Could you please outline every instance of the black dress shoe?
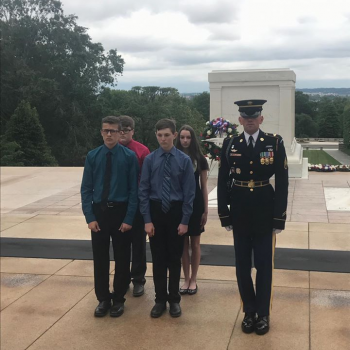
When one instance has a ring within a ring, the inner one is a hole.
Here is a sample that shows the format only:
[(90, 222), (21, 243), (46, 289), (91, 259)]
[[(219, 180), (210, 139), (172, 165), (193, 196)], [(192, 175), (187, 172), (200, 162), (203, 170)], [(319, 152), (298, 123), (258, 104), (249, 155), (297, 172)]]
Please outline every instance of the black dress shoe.
[(179, 303), (170, 303), (170, 308), (169, 312), (172, 318), (173, 317), (177, 317), (181, 316), (181, 308)]
[(110, 310), (110, 316), (113, 317), (117, 317), (121, 316), (124, 312), (124, 303), (120, 302), (114, 302), (113, 300), (113, 305)]
[(262, 335), (266, 334), (269, 330), (269, 316), (261, 316), (260, 318), (259, 316), (255, 325), (255, 330), (256, 334), (261, 335)]
[(133, 292), (133, 296), (136, 297), (142, 296), (144, 293), (144, 285), (142, 284), (134, 284)]
[(106, 315), (111, 306), (111, 302), (109, 301), (101, 301), (96, 308), (94, 314), (95, 317), (102, 317)]
[(253, 332), (255, 328), (256, 317), (254, 313), (245, 313), (245, 316), (242, 322), (242, 325), (241, 325), (243, 333), (249, 334)]
[(164, 303), (156, 303), (153, 307), (150, 314), (152, 318), (157, 318), (161, 316), (166, 309), (166, 304)]

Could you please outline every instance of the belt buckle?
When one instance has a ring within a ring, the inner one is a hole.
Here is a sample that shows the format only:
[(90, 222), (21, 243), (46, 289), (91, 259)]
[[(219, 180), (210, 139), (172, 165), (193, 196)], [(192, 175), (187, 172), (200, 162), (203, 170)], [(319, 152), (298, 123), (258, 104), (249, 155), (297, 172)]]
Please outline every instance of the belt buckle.
[(254, 188), (255, 186), (254, 181), (252, 180), (250, 180), (248, 184), (249, 189), (250, 188)]
[(113, 208), (113, 203), (111, 202), (107, 202), (107, 207), (109, 208)]

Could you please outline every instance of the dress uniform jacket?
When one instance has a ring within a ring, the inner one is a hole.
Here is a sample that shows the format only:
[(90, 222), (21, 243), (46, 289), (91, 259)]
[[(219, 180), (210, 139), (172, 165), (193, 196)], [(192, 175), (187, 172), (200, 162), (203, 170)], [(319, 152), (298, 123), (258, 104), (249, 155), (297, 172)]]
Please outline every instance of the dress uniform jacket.
[[(285, 229), (288, 188), (288, 167), (285, 149), (281, 135), (264, 133), (260, 129), (252, 155), (249, 150), (243, 133), (237, 136), (224, 139), (221, 156), (221, 161), (218, 178), (218, 211), (222, 226), (233, 225), (233, 230), (248, 232), (258, 235), (271, 233), (273, 228), (278, 229)], [(275, 174), (275, 190), (269, 183), (269, 179)]]

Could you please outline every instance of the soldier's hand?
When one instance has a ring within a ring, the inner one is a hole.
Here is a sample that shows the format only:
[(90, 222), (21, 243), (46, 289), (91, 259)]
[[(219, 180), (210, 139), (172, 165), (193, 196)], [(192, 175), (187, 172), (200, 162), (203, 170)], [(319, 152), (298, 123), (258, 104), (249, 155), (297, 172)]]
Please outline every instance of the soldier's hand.
[(97, 232), (101, 230), (97, 221), (93, 221), (89, 223), (88, 226), (89, 229), (94, 232)]
[(152, 222), (150, 223), (146, 223), (145, 226), (145, 230), (147, 234), (149, 237), (153, 237), (155, 233), (155, 229), (153, 224)]
[(232, 231), (233, 230), (233, 226), (231, 225), (227, 226), (224, 228), (228, 231)]
[(280, 229), (273, 229), (273, 232), (277, 234), (278, 234), (283, 231)]
[(130, 230), (132, 227), (131, 225), (124, 223), (123, 222), (119, 229), (121, 232), (125, 232)]
[(186, 232), (187, 234), (188, 229), (188, 225), (180, 224), (178, 227), (178, 234), (181, 236), (185, 234)]

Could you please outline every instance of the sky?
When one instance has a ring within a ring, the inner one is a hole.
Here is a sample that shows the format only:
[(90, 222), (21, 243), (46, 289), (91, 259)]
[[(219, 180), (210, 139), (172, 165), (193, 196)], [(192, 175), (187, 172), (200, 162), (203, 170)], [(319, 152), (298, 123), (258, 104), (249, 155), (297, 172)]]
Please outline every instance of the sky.
[(181, 93), (209, 91), (208, 73), (214, 70), (265, 69), (290, 68), (297, 74), (296, 88), (341, 87), (350, 88), (350, 0), (161, 0), (62, 0), (65, 14), (74, 14), (78, 16), (78, 24), (87, 28), (89, 34), (94, 42), (101, 42), (106, 50), (115, 48), (125, 61), (123, 76), (118, 77), (118, 89), (129, 89), (133, 86), (156, 86), (177, 88)]

